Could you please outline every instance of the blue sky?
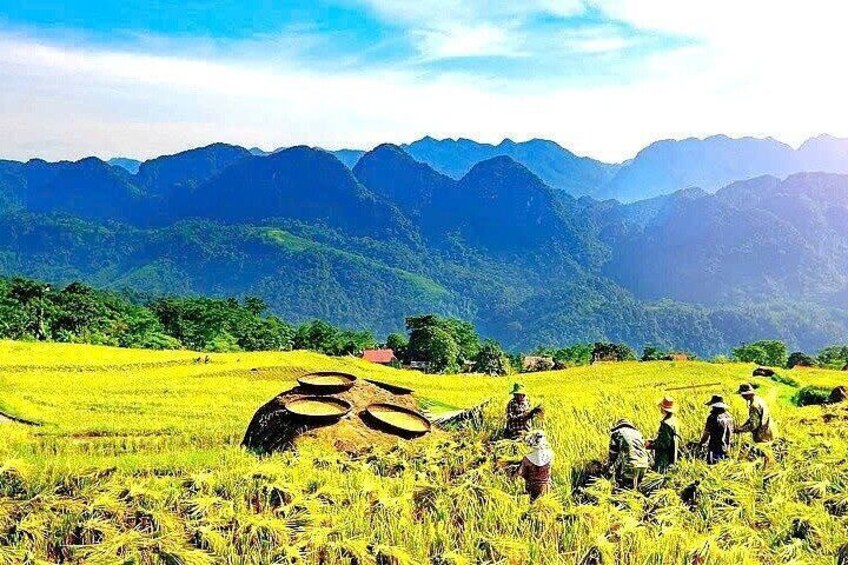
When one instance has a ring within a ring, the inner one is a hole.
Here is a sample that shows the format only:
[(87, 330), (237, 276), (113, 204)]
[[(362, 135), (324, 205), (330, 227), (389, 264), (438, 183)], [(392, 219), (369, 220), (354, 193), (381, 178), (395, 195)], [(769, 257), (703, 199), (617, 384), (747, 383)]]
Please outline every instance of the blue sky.
[(848, 119), (842, 108), (848, 89), (840, 71), (846, 47), (841, 28), (847, 14), (839, 2), (816, 0), (805, 2), (642, 0), (530, 0), (501, 2), (482, 0), (362, 0), (218, 2), (0, 0), (0, 133), (0, 157), (77, 158), (88, 154), (148, 157), (218, 140), (266, 148), (303, 143), (328, 147), (369, 147), (383, 141), (407, 142), (427, 134), (439, 137), (470, 137), (485, 141), (547, 137), (579, 152), (613, 161), (627, 158), (651, 140), (715, 134), (773, 136), (795, 144), (820, 132), (848, 135)]

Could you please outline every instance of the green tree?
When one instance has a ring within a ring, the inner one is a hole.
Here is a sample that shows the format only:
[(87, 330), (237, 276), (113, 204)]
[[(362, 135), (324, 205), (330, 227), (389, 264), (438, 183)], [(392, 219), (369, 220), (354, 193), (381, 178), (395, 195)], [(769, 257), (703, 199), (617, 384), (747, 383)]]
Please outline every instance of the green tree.
[(448, 332), (456, 343), (459, 349), (458, 358), (458, 363), (461, 365), (468, 361), (474, 360), (480, 348), (480, 339), (473, 325), (468, 322), (454, 318), (441, 319), (439, 325)]
[(207, 351), (223, 353), (240, 351), (240, 348), (236, 339), (236, 338), (225, 331), (222, 331), (216, 335), (213, 339), (206, 344), (204, 349)]
[(363, 350), (376, 347), (376, 340), (370, 331), (341, 330), (323, 320), (313, 320), (298, 327), (294, 335), (293, 343), (295, 349), (306, 349), (334, 356), (349, 355), (360, 355)]
[(555, 351), (551, 354), (555, 363), (555, 368), (559, 369), (583, 365), (588, 365), (591, 361), (593, 345), (584, 343), (578, 343)]
[(168, 334), (176, 338), (187, 347), (197, 350), (221, 351), (226, 350), (291, 350), (295, 335), (292, 327), (276, 317), (261, 317), (266, 308), (260, 299), (248, 298), (242, 303), (233, 298), (219, 299), (200, 297), (186, 298), (166, 298), (153, 301), (149, 306)]
[(169, 349), (180, 349), (182, 345), (179, 340), (166, 334), (160, 322), (150, 310), (144, 307), (130, 304), (123, 321), (124, 331), (118, 336), (118, 345), (122, 347), (154, 349), (162, 350)]
[(487, 374), (492, 376), (505, 375), (510, 372), (510, 361), (498, 343), (492, 340), (485, 340), (478, 351), (474, 361), (474, 372)]
[(818, 354), (817, 357), (820, 364), (825, 367), (836, 369), (842, 369), (848, 362), (848, 345), (835, 345), (823, 348)]
[(776, 340), (762, 340), (748, 344), (745, 344), (733, 349), (731, 357), (735, 361), (749, 363), (754, 363), (765, 366), (780, 367), (786, 366), (788, 359), (788, 351), (786, 346), (783, 342)]
[(244, 306), (246, 310), (255, 316), (259, 316), (266, 312), (268, 308), (267, 303), (262, 299), (257, 297), (249, 296), (244, 299)]
[(248, 351), (288, 351), (292, 349), (296, 330), (288, 323), (274, 316), (270, 316), (266, 318), (254, 318), (249, 323), (242, 327), (238, 341), (240, 347)]
[(455, 373), (459, 371), (460, 366), (458, 360), (460, 353), (460, 349), (451, 335), (446, 331), (439, 327), (428, 327), (421, 331), (421, 353), (423, 357), (429, 364), (429, 371), (436, 373)]
[(791, 369), (796, 366), (809, 367), (813, 367), (817, 365), (817, 360), (812, 356), (802, 352), (794, 352), (789, 355), (786, 367)]
[(522, 372), (523, 368), (523, 355), (520, 353), (511, 353), (507, 354), (510, 364), (511, 372), (516, 373)]
[(646, 346), (643, 350), (641, 361), (645, 362), (662, 360), (666, 356), (666, 352), (654, 346)]
[[(473, 361), (480, 347), (479, 338), (472, 324), (451, 318), (446, 319), (435, 315), (424, 315), (406, 318), (406, 324), (409, 335), (409, 342), (407, 348), (407, 358), (411, 361), (424, 361), (429, 363), (433, 372), (455, 371), (467, 361)], [(445, 349), (456, 350), (456, 357), (448, 362), (430, 357), (437, 352), (441, 355)], [(451, 348), (446, 348), (443, 337), (447, 336), (453, 344)], [(434, 346), (433, 341), (437, 335), (440, 342), (438, 347)], [(443, 366), (451, 367), (450, 369), (438, 368)]]
[(361, 355), (364, 350), (376, 348), (377, 343), (372, 332), (368, 331), (364, 331), (342, 330), (337, 335), (337, 340), (334, 355)]
[(51, 298), (51, 286), (45, 283), (22, 278), (13, 278), (9, 283), (7, 290), (7, 295), (10, 300), (17, 305), (21, 313), (16, 319), (19, 325), (11, 331), (19, 335), (18, 339), (28, 337), (38, 340), (47, 340), (50, 336), (49, 329), (52, 317), (55, 313), (55, 308)]
[(409, 343), (408, 337), (404, 334), (399, 332), (395, 332), (388, 335), (386, 339), (386, 348), (391, 349), (399, 360), (407, 360), (407, 350)]
[(636, 359), (636, 355), (633, 349), (625, 344), (601, 342), (597, 342), (593, 345), (591, 358), (592, 362), (607, 361), (627, 361)]
[(295, 349), (303, 349), (315, 351), (333, 355), (338, 341), (339, 330), (326, 321), (317, 319), (312, 321), (301, 324), (297, 329), (293, 340)]

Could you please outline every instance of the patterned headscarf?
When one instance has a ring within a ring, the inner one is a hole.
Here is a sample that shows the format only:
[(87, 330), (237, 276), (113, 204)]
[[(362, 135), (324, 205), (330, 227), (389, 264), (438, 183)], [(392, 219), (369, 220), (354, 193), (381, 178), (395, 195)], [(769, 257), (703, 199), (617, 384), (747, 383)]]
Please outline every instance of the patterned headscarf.
[(554, 457), (554, 453), (543, 430), (535, 430), (528, 433), (525, 438), (525, 443), (531, 448), (531, 452), (526, 456), (528, 460), (535, 465), (540, 466), (544, 466), (552, 463)]

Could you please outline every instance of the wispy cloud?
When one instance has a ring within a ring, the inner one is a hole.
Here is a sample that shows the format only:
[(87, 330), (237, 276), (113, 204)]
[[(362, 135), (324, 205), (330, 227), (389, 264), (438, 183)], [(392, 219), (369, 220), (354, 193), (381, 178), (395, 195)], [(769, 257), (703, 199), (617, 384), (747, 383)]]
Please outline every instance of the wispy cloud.
[(486, 24), (467, 26), (460, 24), (454, 24), (435, 29), (413, 30), (412, 35), (423, 60), (430, 61), (445, 59), (473, 57), (518, 57), (522, 56), (520, 43), (510, 29)]
[(541, 15), (568, 17), (583, 12), (583, 3), (578, 0), (529, 0), (518, 2), (495, 2), (488, 0), (424, 0), (413, 2), (399, 2), (391, 0), (362, 0), (381, 17), (392, 23), (403, 26), (424, 60), (430, 61), (466, 57), (518, 57), (527, 55), (525, 29), (528, 20)]
[(795, 143), (820, 132), (848, 136), (848, 117), (843, 110), (848, 84), (842, 72), (846, 41), (841, 27), (848, 18), (848, 6), (816, 0), (804, 3), (742, 2), (685, 3), (668, 0), (614, 0), (587, 3), (530, 0), (523, 2), (365, 0), (386, 26), (372, 43), (385, 42), (378, 58), (342, 37), (314, 26), (294, 27), (236, 42), (192, 37), (140, 38), (134, 44), (93, 42), (80, 35), (0, 32), (0, 158), (73, 158), (91, 154), (147, 157), (216, 141), (272, 147), (302, 143), (332, 147), (369, 147), (384, 141), (405, 142), (427, 134), (443, 137), (471, 136), (489, 142), (547, 136), (578, 152), (610, 160), (625, 159), (652, 139), (714, 134), (773, 136)]
[(566, 51), (581, 54), (601, 54), (622, 51), (638, 44), (639, 39), (633, 35), (627, 36), (618, 28), (611, 26), (595, 26), (586, 28), (567, 29), (561, 34), (562, 46)]

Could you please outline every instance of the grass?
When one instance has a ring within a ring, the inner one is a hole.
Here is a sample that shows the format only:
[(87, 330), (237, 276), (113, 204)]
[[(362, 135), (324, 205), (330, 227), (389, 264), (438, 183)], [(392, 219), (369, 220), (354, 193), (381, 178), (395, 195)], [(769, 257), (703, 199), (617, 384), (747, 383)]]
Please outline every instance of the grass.
[[(714, 393), (724, 394), (739, 421), (746, 409), (733, 391), (751, 376), (752, 365), (677, 362), (606, 364), (512, 378), (424, 375), (304, 352), (211, 355), (209, 364), (197, 363), (192, 352), (149, 352), (86, 346), (0, 342), (0, 407), (9, 414), (43, 423), (40, 427), (0, 422), (0, 563), (347, 563), (351, 564), (572, 563), (597, 555), (606, 563), (641, 564), (834, 563), (836, 550), (848, 541), (848, 412), (842, 407), (797, 407), (788, 400), (799, 386), (834, 386), (847, 381), (845, 373), (821, 370), (791, 371), (792, 382), (756, 379), (779, 424), (782, 437), (774, 446), (770, 466), (750, 454), (747, 438), (736, 447), (733, 460), (713, 468), (689, 459), (666, 477), (648, 475), (649, 494), (615, 492), (606, 479), (581, 489), (581, 469), (606, 455), (607, 431), (616, 418), (628, 417), (650, 437), (659, 423), (655, 403), (669, 389), (680, 405), (681, 428), (686, 439), (698, 439), (705, 414), (704, 402)], [(433, 410), (472, 405), (490, 398), (485, 428), (343, 455), (317, 442), (301, 444), (299, 452), (260, 458), (238, 447), (253, 412), (306, 371), (340, 370), (415, 389), (423, 404)], [(541, 401), (546, 410), (543, 422), (556, 452), (553, 493), (530, 505), (519, 484), (503, 471), (503, 463), (520, 456), (522, 447), (488, 439), (502, 424), (504, 406), (513, 380), (524, 382), (533, 403)], [(679, 492), (698, 480), (700, 495), (692, 507), (682, 501)]]

